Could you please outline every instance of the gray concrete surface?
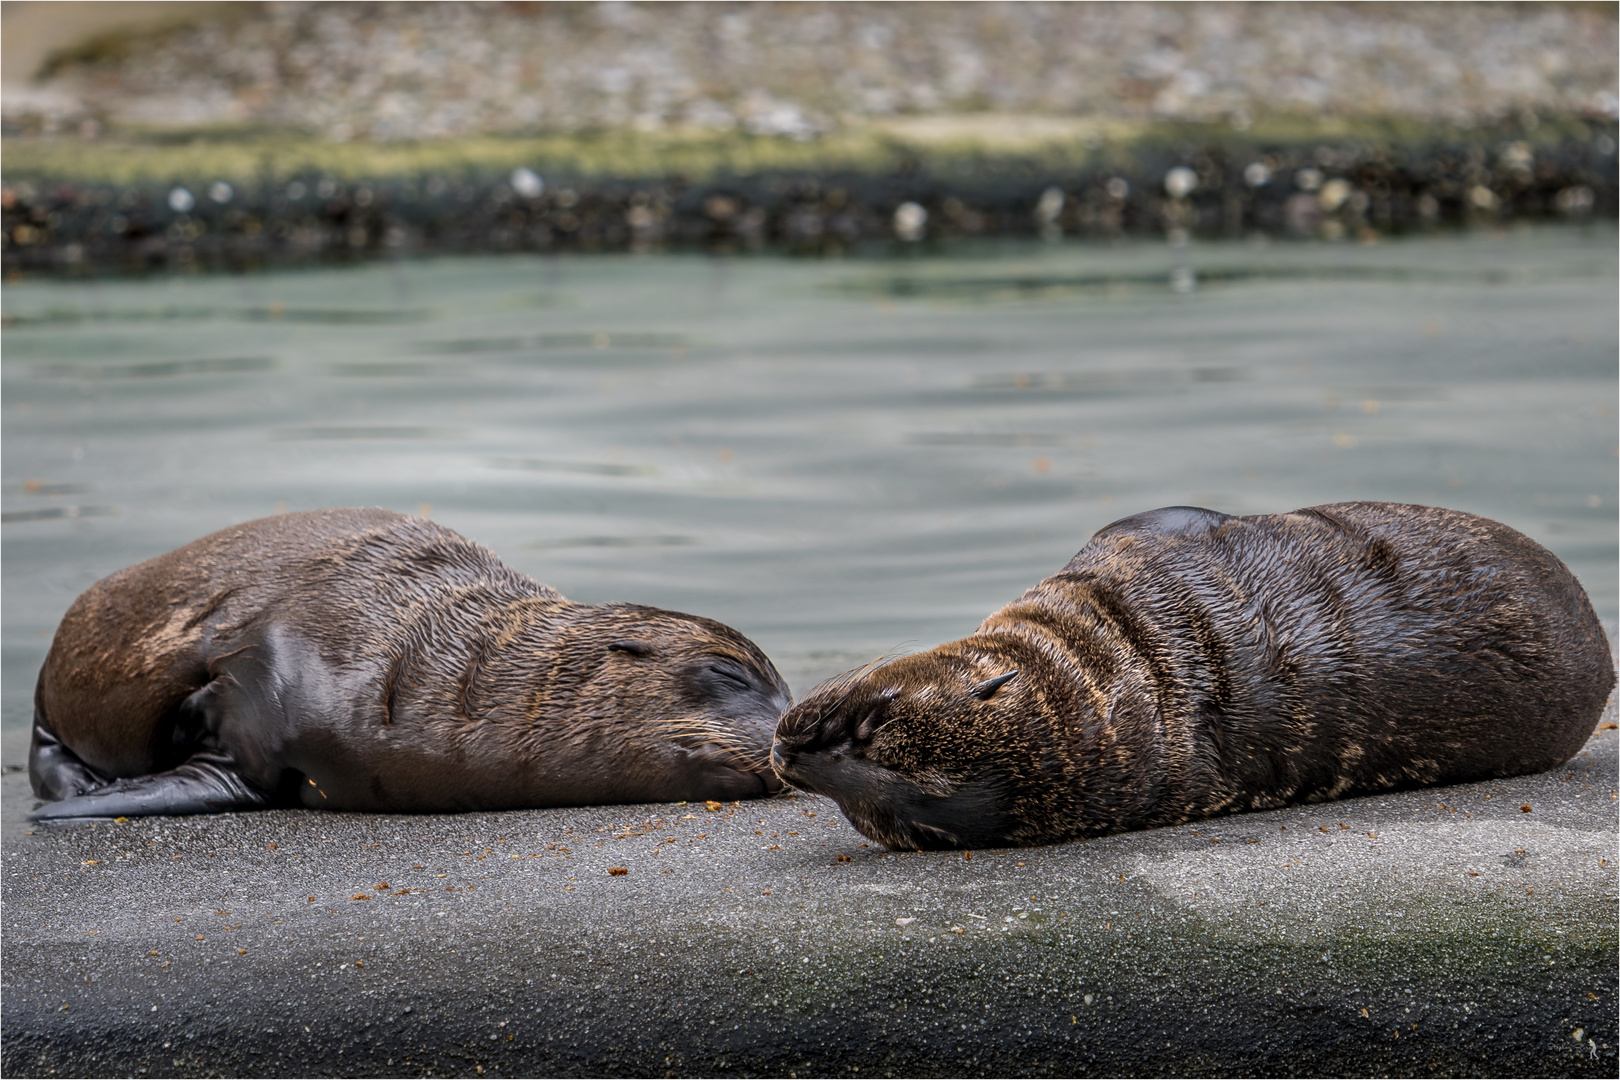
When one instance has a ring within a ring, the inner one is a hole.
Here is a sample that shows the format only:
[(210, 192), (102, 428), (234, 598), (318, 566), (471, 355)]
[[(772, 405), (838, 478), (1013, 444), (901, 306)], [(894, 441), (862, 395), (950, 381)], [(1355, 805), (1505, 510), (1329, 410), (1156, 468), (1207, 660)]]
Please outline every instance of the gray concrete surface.
[(3, 781), (4, 916), (3, 1069), (6, 1076), (197, 1075), (1616, 1075), (1616, 730), (1600, 730), (1568, 767), (1540, 776), (1288, 809), (1044, 849), (893, 855), (865, 845), (828, 800), (804, 796), (728, 806), (657, 805), (456, 816), (369, 816), (292, 811), (41, 827), (23, 820), (32, 803), (10, 732)]

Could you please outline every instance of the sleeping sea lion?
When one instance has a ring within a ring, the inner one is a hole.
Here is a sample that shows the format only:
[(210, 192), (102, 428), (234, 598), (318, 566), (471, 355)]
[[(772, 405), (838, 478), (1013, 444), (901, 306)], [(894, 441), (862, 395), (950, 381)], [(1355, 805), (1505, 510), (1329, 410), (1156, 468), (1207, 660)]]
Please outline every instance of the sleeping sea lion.
[(1288, 514), (1235, 517), (1198, 508), (1171, 507), (1126, 518), (1102, 529), (1064, 568), (991, 616), (967, 638), (828, 681), (785, 714), (776, 730), (772, 763), (785, 782), (833, 798), (858, 831), (893, 849), (1035, 845), (1356, 794), (1538, 772), (1568, 761), (1590, 736), (1616, 680), (1611, 650), (1586, 594), (1559, 558), (1500, 523), (1457, 511), (1361, 501), (1313, 507)]
[(771, 730), (791, 696), (770, 660), (748, 638), (713, 620), (631, 604), (582, 605), (504, 565), (483, 547), (431, 522), (377, 509), (334, 509), (282, 515), (234, 526), (101, 580), (77, 599), (63, 619), (37, 681), (30, 772), (34, 792), (49, 801), (34, 818), (194, 813), (293, 805), (359, 811), (454, 811), (760, 796), (781, 786), (766, 764)]

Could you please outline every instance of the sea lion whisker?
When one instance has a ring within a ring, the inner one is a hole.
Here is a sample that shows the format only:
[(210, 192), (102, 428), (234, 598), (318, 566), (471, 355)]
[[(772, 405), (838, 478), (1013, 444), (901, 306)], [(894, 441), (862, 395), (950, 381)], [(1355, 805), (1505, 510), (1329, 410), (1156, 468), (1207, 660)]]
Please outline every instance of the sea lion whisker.
[(769, 768), (770, 745), (757, 745), (739, 742), (735, 733), (717, 725), (682, 726), (683, 720), (668, 718), (660, 718), (659, 723), (667, 727), (671, 736), (677, 739), (695, 741), (701, 746), (717, 751), (725, 760), (744, 763), (750, 771), (759, 772)]

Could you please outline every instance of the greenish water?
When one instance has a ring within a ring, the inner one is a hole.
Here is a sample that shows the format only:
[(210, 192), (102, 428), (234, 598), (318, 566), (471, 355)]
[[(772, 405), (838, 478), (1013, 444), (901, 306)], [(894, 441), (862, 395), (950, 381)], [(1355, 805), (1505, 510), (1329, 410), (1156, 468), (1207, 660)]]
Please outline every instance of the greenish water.
[(685, 256), (477, 257), (250, 276), (17, 282), (3, 293), (3, 721), (8, 729), (27, 724), (33, 679), (60, 614), (97, 577), (231, 523), (283, 510), (363, 503), (429, 513), (578, 601), (631, 600), (716, 616), (759, 640), (801, 694), (818, 679), (890, 649), (924, 647), (969, 632), (985, 614), (1060, 567), (1098, 527), (1129, 513), (1180, 502), (1251, 514), (1349, 498), (1438, 503), (1499, 518), (1544, 543), (1573, 566), (1605, 620), (1617, 616), (1616, 233), (1609, 227), (1471, 234), (1356, 245), (992, 245), (876, 262)]

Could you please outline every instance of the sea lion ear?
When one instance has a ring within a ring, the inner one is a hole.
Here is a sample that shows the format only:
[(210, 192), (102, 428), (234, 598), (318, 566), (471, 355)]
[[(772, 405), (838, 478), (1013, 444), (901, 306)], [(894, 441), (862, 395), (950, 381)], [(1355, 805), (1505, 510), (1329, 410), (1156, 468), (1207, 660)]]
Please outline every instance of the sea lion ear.
[(853, 739), (858, 742), (864, 742), (870, 739), (881, 717), (878, 710), (874, 710), (864, 715), (856, 724), (852, 733)]
[(898, 687), (889, 687), (880, 694), (870, 708), (866, 710), (854, 726), (851, 733), (855, 742), (865, 742), (870, 740), (875, 730), (888, 720), (891, 704), (899, 695)]
[(652, 655), (655, 650), (651, 642), (632, 639), (613, 641), (607, 647), (608, 652), (624, 652), (639, 658), (643, 658)]
[(988, 679), (975, 685), (970, 692), (972, 696), (980, 700), (987, 700), (995, 694), (998, 689), (1016, 676), (1019, 672), (1016, 670)]

